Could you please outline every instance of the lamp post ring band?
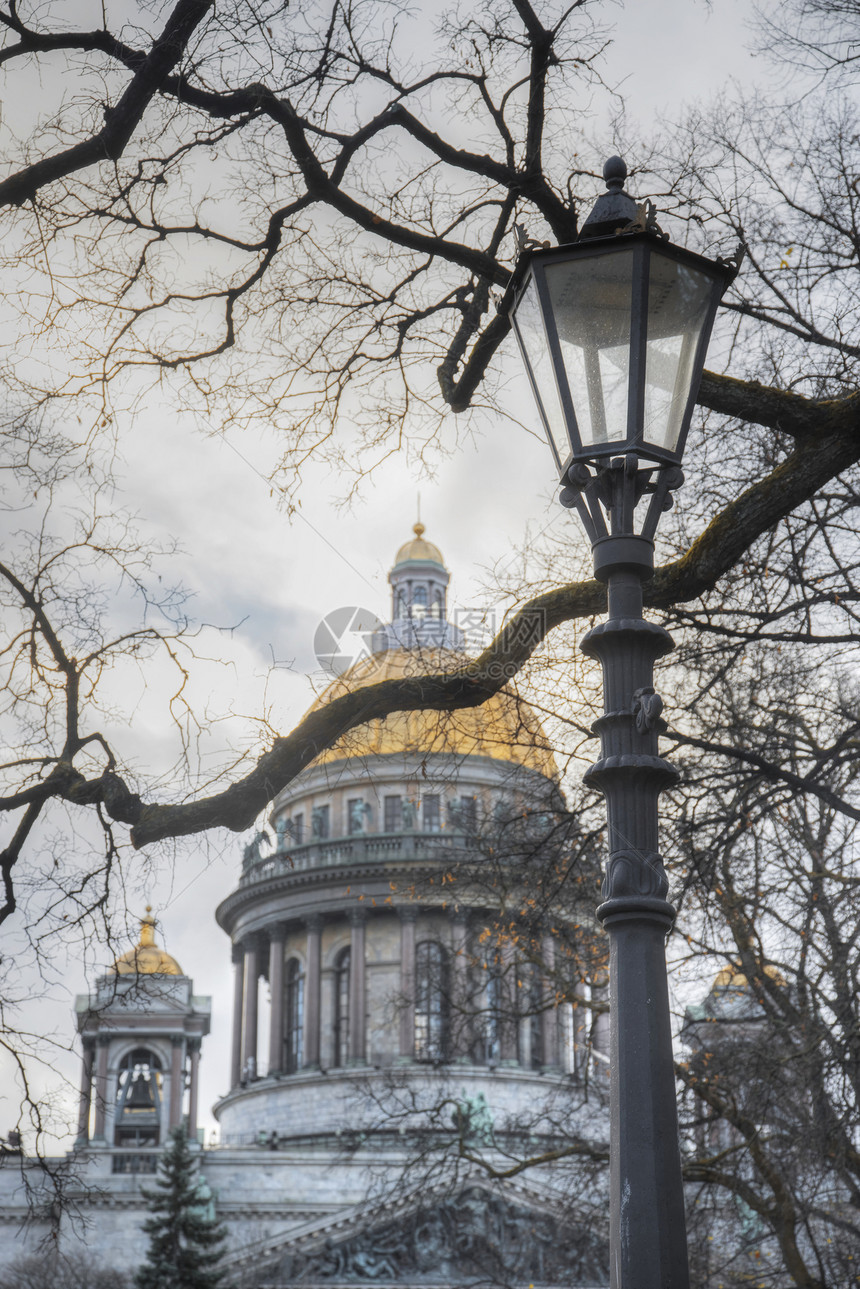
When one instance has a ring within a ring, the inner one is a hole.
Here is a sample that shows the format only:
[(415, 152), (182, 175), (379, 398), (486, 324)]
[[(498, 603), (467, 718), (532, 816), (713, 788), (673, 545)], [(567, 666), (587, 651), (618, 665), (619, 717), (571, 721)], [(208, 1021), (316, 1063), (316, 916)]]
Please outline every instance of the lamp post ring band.
[(639, 898), (619, 897), (606, 900), (597, 907), (596, 914), (607, 932), (624, 923), (645, 922), (658, 923), (664, 926), (667, 933), (674, 925), (676, 909), (664, 899), (643, 897)]

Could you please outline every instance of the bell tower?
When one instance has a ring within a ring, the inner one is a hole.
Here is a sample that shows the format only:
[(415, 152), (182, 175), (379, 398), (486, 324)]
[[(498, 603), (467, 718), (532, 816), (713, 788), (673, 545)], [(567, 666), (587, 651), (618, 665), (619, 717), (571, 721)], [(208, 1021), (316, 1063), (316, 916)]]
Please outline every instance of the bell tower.
[(170, 954), (155, 942), (156, 921), (147, 905), (137, 945), (116, 959), (106, 973), (97, 980), (95, 992), (76, 998), (77, 1028), (83, 1044), (83, 1064), (76, 1148), (110, 1151), (113, 1172), (155, 1172), (158, 1150), (166, 1144), (170, 1130), (185, 1121), (190, 1141), (196, 1141), (200, 1047), (210, 1028), (211, 998), (193, 995), (193, 983)]

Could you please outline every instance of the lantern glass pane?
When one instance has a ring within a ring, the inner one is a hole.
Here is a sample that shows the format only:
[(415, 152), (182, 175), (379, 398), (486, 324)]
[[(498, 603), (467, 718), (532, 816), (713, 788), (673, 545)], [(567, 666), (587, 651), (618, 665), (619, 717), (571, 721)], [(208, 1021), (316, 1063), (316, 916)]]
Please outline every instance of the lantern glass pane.
[(547, 264), (545, 272), (562, 354), (583, 447), (606, 443), (623, 443), (627, 439), (632, 287), (634, 252), (629, 249), (584, 257), (565, 263)]
[(709, 275), (653, 251), (650, 258), (644, 410), (644, 441), (674, 452), (677, 448), (694, 375), (694, 365), (702, 330), (707, 321), (714, 280)]
[(516, 308), (513, 321), (523, 354), (530, 373), (539, 411), (559, 470), (563, 467), (570, 454), (570, 448), (538, 298), (536, 283), (532, 276)]

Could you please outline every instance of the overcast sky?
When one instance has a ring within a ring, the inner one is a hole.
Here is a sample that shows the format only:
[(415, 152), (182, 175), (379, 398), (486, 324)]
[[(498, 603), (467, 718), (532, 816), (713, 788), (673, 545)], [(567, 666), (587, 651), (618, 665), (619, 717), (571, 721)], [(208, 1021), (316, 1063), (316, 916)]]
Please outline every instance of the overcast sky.
[[(178, 425), (169, 408), (150, 404), (120, 428), (128, 490), (151, 532), (174, 534), (181, 546), (174, 573), (193, 593), (197, 620), (236, 628), (229, 634), (209, 632), (202, 642), (203, 652), (228, 658), (229, 666), (203, 665), (195, 692), (218, 710), (257, 713), (267, 700), (275, 726), (286, 733), (309, 704), (322, 679), (314, 670), (313, 633), (321, 617), (339, 605), (356, 604), (388, 616), (387, 574), (397, 547), (409, 537), (419, 503), (428, 538), (440, 545), (452, 575), (451, 598), (459, 606), (487, 608), (484, 576), (498, 562), (514, 558), (527, 530), (568, 529), (572, 543), (583, 541), (571, 516), (558, 507), (549, 451), (539, 438), (505, 424), (439, 463), (432, 477), (421, 477), (401, 459), (393, 459), (378, 470), (349, 509), (338, 507), (337, 480), (328, 472), (309, 470), (302, 493), (301, 516), (287, 520), (265, 480), (275, 448), (264, 436), (201, 437)], [(729, 76), (753, 85), (767, 70), (744, 50), (749, 5), (731, 0), (641, 0), (607, 10), (617, 25), (614, 48), (607, 60), (607, 78), (624, 84), (631, 124), (644, 132), (661, 117), (678, 117), (687, 103), (724, 93)], [(229, 1060), (231, 979), (229, 942), (214, 922), (214, 908), (235, 884), (243, 842), (235, 837), (215, 837), (208, 842), (179, 847), (175, 862), (155, 869), (146, 861), (130, 894), (131, 913), (139, 916), (148, 897), (160, 919), (159, 938), (195, 981), (196, 992), (214, 995), (213, 1032), (202, 1048), (202, 1112), (226, 1089)], [(58, 960), (47, 998), (31, 1007), (30, 1025), (72, 1035), (72, 996), (88, 986), (80, 962)], [(126, 736), (140, 765), (165, 766), (163, 731), (145, 692), (143, 675), (134, 721)], [(528, 399), (513, 346), (508, 348), (513, 399)], [(76, 1085), (77, 1061), (68, 1056), (62, 1067)]]

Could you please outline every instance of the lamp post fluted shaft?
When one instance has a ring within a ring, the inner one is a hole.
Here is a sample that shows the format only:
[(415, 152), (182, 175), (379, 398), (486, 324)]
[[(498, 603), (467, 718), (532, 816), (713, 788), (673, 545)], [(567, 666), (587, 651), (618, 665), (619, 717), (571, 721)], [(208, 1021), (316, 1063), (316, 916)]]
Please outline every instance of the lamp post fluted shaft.
[[(593, 726), (602, 739), (601, 758), (587, 774), (586, 782), (602, 791), (607, 805), (608, 850), (599, 916), (610, 938), (611, 1045), (610, 1234), (612, 1289), (687, 1289), (689, 1281), (664, 940), (674, 920), (674, 909), (666, 900), (668, 883), (658, 849), (658, 795), (678, 778), (674, 769), (657, 754), (661, 703), (653, 688), (653, 661), (673, 649), (671, 637), (660, 627), (642, 619), (642, 576), (648, 572), (646, 564), (614, 564), (611, 541), (603, 545), (601, 574), (608, 584), (608, 620), (588, 633), (582, 643), (583, 653), (601, 660), (604, 682), (604, 714)], [(618, 556), (623, 560), (630, 539), (617, 542)], [(632, 552), (647, 561), (646, 542)]]

